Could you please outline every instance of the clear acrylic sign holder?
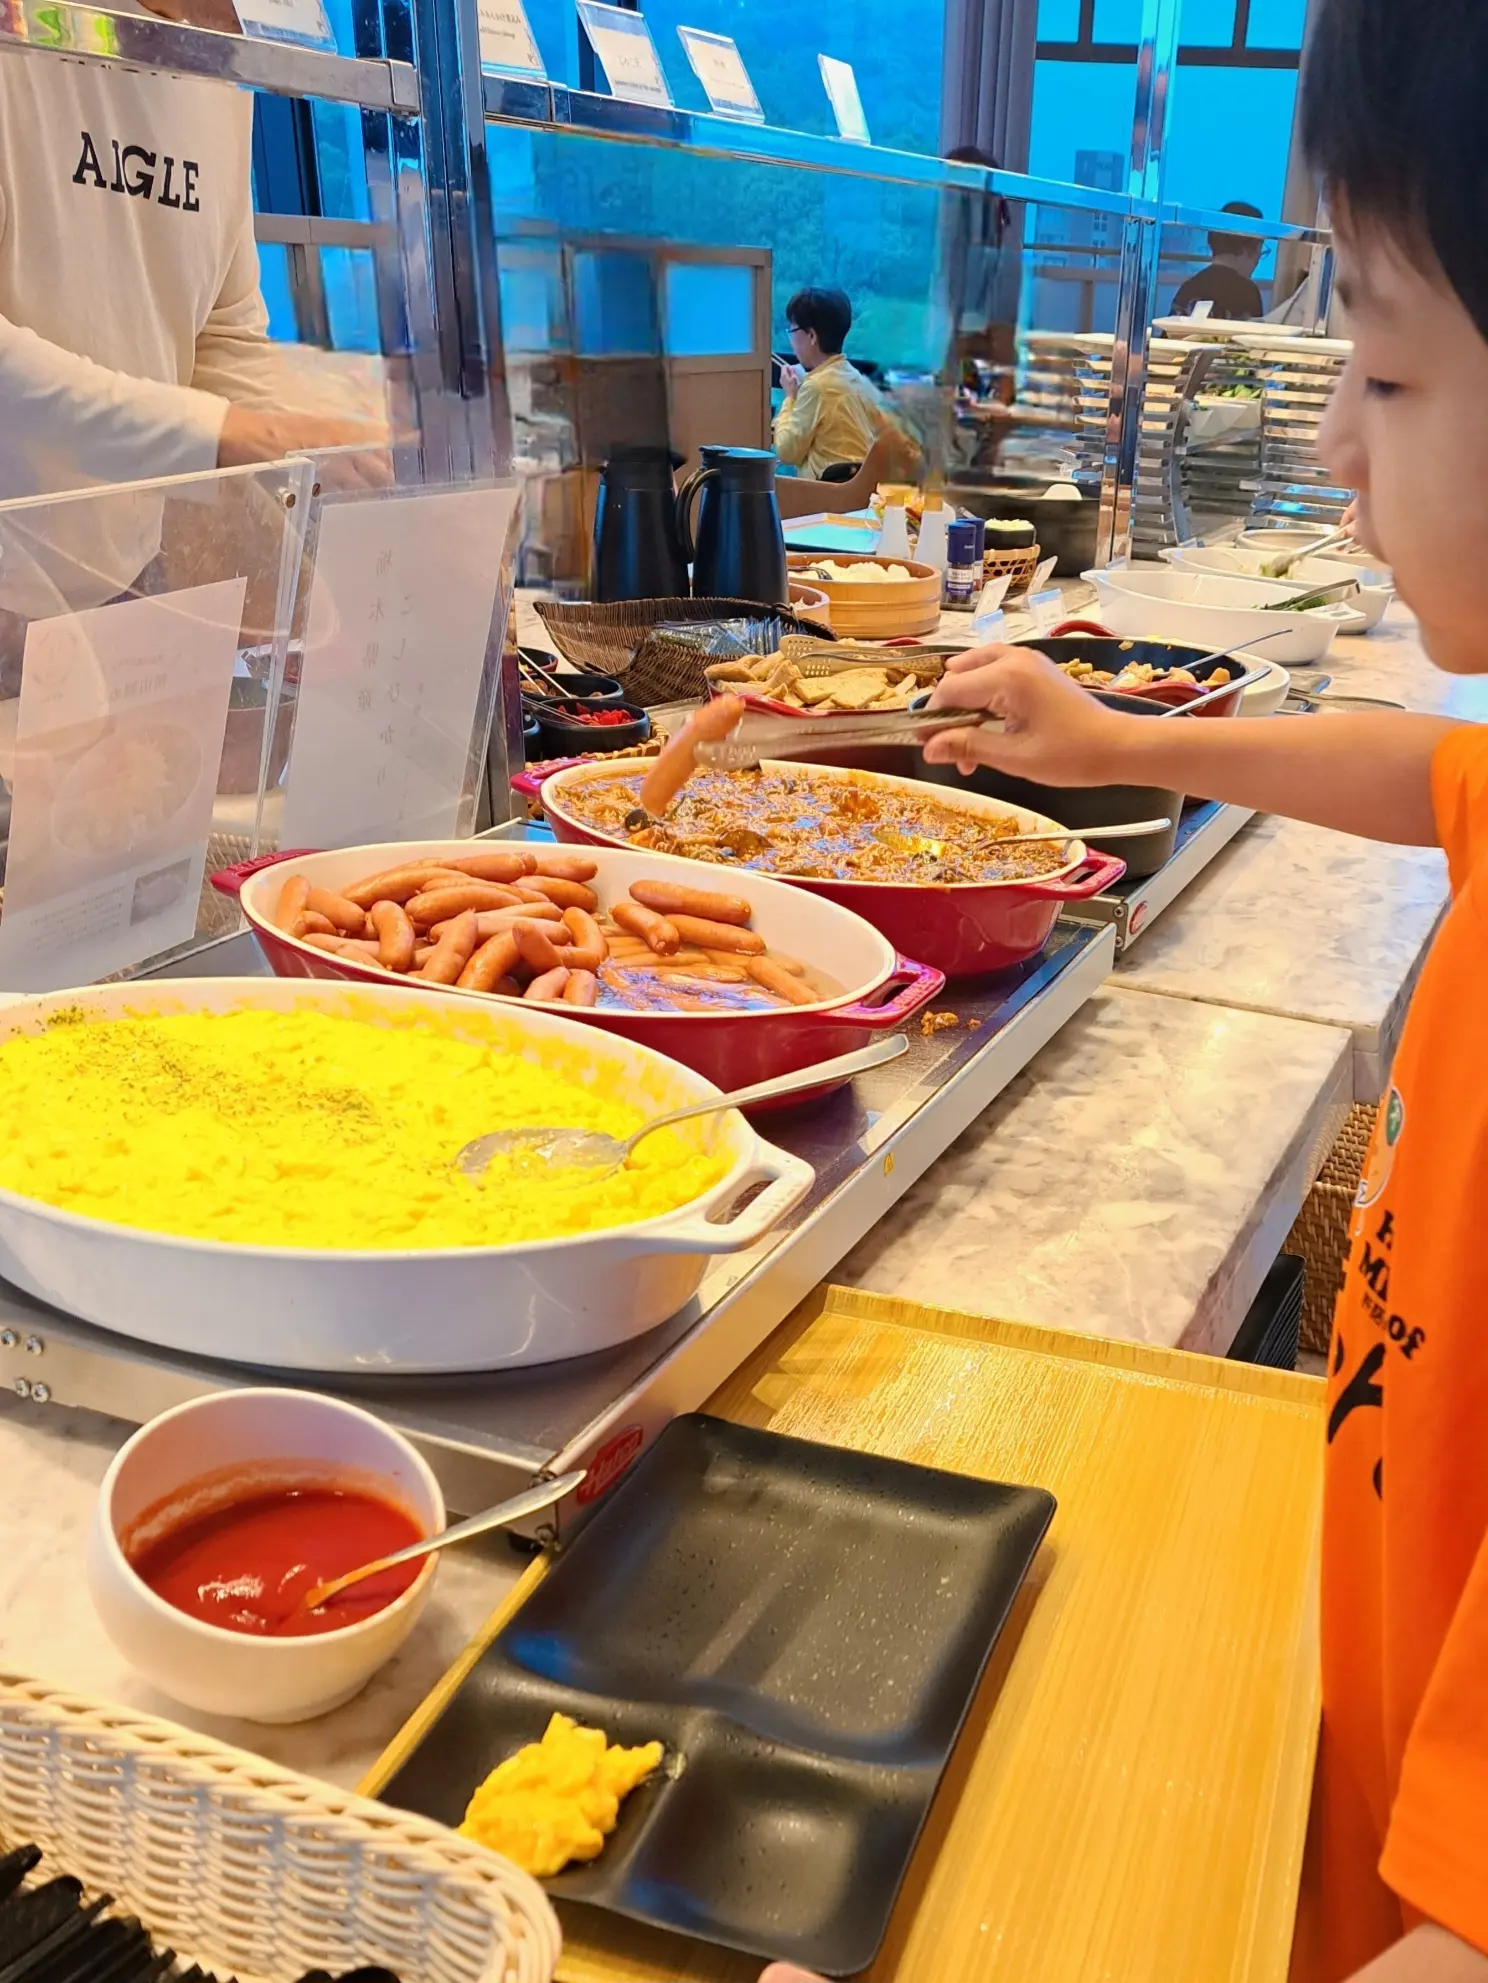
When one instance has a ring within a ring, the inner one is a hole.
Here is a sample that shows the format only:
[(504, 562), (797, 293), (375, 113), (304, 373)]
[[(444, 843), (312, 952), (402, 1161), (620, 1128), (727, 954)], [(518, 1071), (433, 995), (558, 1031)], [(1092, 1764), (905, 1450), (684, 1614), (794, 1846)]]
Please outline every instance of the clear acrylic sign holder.
[(673, 108), (672, 98), (645, 16), (599, 0), (578, 0), (578, 13), (614, 97), (664, 108)]
[(295, 701), (294, 730), (282, 789), (267, 793), (262, 836), (267, 847), (318, 848), (466, 837), (474, 831), (501, 680), (501, 660), (510, 604), (519, 492), (514, 481), (325, 495), (317, 506), (310, 541), (312, 571), (298, 610), (286, 691)]
[(0, 992), (50, 991), (156, 968), (239, 926), (237, 907), (210, 888), (209, 874), (259, 852), (267, 791), (281, 774), (289, 743), (289, 713), (281, 693), (311, 508), (312, 464), (297, 461), (0, 504)]

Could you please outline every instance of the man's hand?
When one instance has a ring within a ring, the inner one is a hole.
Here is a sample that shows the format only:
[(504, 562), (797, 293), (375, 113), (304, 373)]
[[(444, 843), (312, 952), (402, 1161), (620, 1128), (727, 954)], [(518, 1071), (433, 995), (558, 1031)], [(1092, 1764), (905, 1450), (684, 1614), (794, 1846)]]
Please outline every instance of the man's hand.
[(780, 370), (780, 379), (781, 387), (787, 400), (794, 399), (803, 381), (805, 375), (801, 368), (791, 365), (781, 365)]
[(1039, 653), (1023, 647), (991, 646), (953, 657), (930, 699), (930, 707), (983, 709), (1003, 720), (1001, 731), (985, 727), (954, 729), (926, 739), (924, 754), (931, 763), (953, 763), (967, 776), (981, 763), (1034, 782), (1058, 786), (1077, 786), (1111, 782), (1127, 725), (1144, 720), (1110, 711)]
[(296, 453), (323, 454), (330, 450), (349, 450), (329, 465), (329, 477), (337, 486), (383, 487), (392, 481), (392, 466), (386, 452), (389, 436), (379, 425), (299, 413), (262, 413), (234, 405), (228, 409), (219, 440), (218, 466), (224, 468), (277, 461)]

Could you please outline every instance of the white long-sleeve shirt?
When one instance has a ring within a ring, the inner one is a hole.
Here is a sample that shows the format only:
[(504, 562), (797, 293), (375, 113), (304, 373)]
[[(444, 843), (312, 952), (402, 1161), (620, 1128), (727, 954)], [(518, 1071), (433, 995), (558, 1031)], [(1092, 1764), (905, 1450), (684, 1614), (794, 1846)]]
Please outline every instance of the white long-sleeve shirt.
[[(0, 53), (0, 500), (213, 469), (228, 403), (275, 408), (276, 362), (260, 290), (251, 201), (252, 99), (231, 85), (73, 61), (53, 54), (4, 51)], [(149, 529), (127, 528), (120, 503), (95, 552), (102, 582), (128, 582), (153, 553)]]
[(0, 498), (212, 468), (229, 400), (273, 408), (276, 365), (260, 290), (251, 201), (252, 99), (247, 92), (219, 83), (74, 62), (48, 53), (0, 52)]

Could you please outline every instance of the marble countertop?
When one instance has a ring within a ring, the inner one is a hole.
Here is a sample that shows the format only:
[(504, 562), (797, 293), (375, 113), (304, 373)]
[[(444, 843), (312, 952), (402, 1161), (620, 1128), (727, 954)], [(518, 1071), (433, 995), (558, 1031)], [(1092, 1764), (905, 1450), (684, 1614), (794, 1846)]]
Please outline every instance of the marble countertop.
[(104, 1700), (131, 1706), (346, 1788), (354, 1788), (398, 1729), (517, 1580), (523, 1563), (499, 1535), (446, 1554), (426, 1610), (400, 1653), (346, 1707), (310, 1722), (280, 1728), (199, 1714), (152, 1690), (118, 1655), (97, 1622), (85, 1584), (86, 1541), (99, 1482), (132, 1426), (84, 1411), (29, 1405), (0, 1394), (0, 1482), (4, 1483), (3, 1553), (0, 1557), (0, 1663)]
[[(1115, 981), (1124, 988), (1345, 1026), (1354, 1036), (1354, 1094), (1360, 1102), (1379, 1099), (1417, 976), (1448, 897), (1446, 865), (1440, 850), (1385, 845), (1274, 816), (1254, 819), (1119, 962)], [(1336, 641), (1326, 666), (1333, 692), (1383, 698), (1426, 712), (1488, 722), (1488, 679), (1448, 676), (1427, 660), (1414, 620), (1398, 605), (1374, 634)]]
[(1447, 898), (1446, 861), (1440, 850), (1387, 846), (1268, 815), (1254, 819), (1119, 961), (1113, 982), (1126, 989), (1347, 1027), (1353, 1038), (1353, 1094), (1358, 1101), (1375, 1101), (1382, 1091), (1417, 975)]
[(1224, 1355), (1282, 1243), (1352, 1100), (1350, 1037), (1346, 1029), (1109, 988), (1096, 996), (832, 1273), (832, 1281), (941, 1307)]

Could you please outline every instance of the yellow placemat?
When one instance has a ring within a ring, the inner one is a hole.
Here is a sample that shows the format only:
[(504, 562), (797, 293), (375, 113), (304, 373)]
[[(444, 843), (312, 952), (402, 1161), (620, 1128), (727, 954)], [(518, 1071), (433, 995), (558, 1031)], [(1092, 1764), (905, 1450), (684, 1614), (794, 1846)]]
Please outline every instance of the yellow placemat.
[[(1322, 1447), (1321, 1385), (1315, 1380), (1170, 1352), (928, 1310), (849, 1290), (821, 1289), (711, 1402), (710, 1410), (776, 1431), (1052, 1490), (1060, 1508), (974, 1704), (905, 1884), (872, 1983), (1282, 1983), (1286, 1973), (1318, 1714), (1315, 1600)], [(760, 1964), (572, 1907), (564, 1911), (563, 1983), (753, 1983)]]

